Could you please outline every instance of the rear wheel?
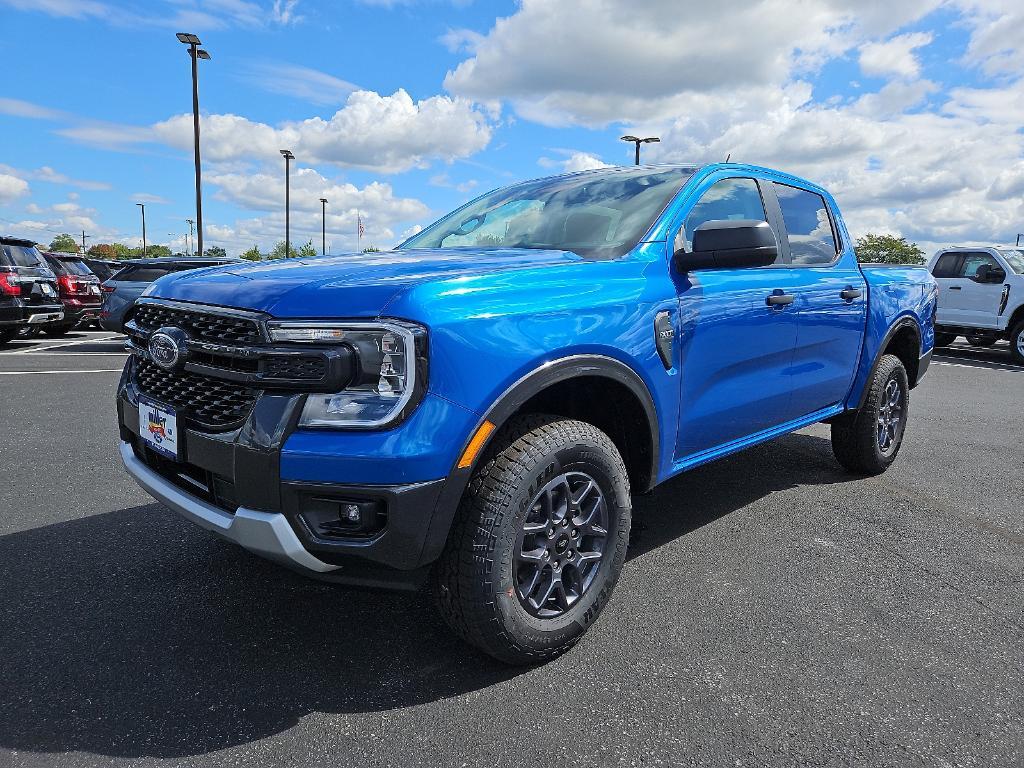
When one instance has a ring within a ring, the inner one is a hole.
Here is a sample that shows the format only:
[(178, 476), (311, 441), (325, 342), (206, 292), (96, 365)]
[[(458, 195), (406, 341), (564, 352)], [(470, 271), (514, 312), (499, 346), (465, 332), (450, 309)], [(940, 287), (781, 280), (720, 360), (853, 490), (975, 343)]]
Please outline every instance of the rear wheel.
[(471, 480), (443, 554), (434, 569), (433, 590), (443, 616), (454, 631), (466, 641), (509, 664), (532, 664), (547, 661), (572, 647), (595, 620), (613, 591), (625, 558), (631, 519), (631, 503), (625, 466), (613, 442), (602, 432), (588, 423), (539, 416), (517, 418)]
[(4, 329), (0, 329), (0, 346), (4, 345), (10, 342), (15, 336), (17, 332), (17, 328), (8, 328)]
[(60, 325), (47, 326), (42, 328), (42, 333), (51, 337), (57, 337), (66, 335), (75, 326), (72, 324), (62, 324)]
[(966, 338), (969, 343), (974, 346), (987, 347), (994, 345), (997, 339), (995, 336), (987, 335), (968, 335)]
[(951, 345), (956, 340), (957, 335), (952, 333), (936, 331), (934, 345), (937, 347), (946, 347)]
[(1024, 319), (1021, 322), (1017, 323), (1011, 331), (1010, 338), (1010, 351), (1012, 359), (1019, 365), (1024, 365)]
[(905, 368), (897, 356), (887, 354), (883, 356), (869, 384), (869, 392), (863, 407), (858, 411), (844, 414), (833, 421), (831, 427), (832, 446), (836, 458), (846, 469), (859, 474), (875, 475), (885, 471), (895, 459), (901, 446), (908, 418), (909, 384)]

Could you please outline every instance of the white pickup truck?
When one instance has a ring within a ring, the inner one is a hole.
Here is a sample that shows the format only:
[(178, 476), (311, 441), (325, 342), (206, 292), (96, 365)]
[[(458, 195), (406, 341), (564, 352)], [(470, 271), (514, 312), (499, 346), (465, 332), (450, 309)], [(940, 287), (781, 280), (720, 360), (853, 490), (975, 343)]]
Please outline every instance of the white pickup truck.
[(962, 334), (974, 345), (990, 346), (1000, 339), (1008, 339), (1011, 355), (1016, 363), (1024, 365), (1024, 250), (1000, 247), (957, 247), (940, 250), (933, 256), (928, 265), (938, 285), (938, 305), (935, 321), (935, 346), (947, 346)]

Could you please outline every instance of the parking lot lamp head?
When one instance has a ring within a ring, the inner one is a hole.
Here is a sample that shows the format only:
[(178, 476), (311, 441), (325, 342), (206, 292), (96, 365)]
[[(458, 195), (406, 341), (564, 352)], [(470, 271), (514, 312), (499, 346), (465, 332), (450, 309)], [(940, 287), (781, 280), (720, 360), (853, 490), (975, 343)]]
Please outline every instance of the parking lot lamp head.
[(644, 143), (656, 143), (660, 142), (660, 137), (648, 137), (642, 138), (631, 135), (625, 135), (619, 138), (620, 140), (636, 144), (635, 145), (635, 165), (640, 165), (640, 145)]

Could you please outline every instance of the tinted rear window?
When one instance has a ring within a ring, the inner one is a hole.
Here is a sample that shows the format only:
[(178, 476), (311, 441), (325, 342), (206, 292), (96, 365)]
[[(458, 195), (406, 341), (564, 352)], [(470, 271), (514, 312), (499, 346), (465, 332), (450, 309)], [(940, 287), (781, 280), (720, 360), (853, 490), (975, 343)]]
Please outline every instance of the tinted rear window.
[(955, 276), (957, 260), (960, 255), (957, 253), (944, 253), (938, 259), (932, 273), (935, 278), (950, 278)]
[(166, 275), (175, 270), (160, 266), (144, 265), (138, 266), (127, 266), (112, 277), (119, 282), (135, 282), (150, 283), (161, 277)]
[(32, 267), (47, 267), (46, 263), (41, 253), (34, 247), (29, 247), (13, 245), (0, 245), (0, 261), (7, 266)]
[(92, 276), (93, 274), (85, 262), (79, 259), (59, 259), (60, 263), (68, 273), (80, 276)]

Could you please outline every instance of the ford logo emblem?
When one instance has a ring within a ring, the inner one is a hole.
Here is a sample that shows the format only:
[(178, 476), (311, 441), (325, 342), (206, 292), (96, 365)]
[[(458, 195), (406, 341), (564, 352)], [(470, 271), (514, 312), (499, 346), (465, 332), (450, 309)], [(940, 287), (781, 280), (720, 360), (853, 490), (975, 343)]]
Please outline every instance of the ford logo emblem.
[(148, 344), (149, 357), (157, 365), (166, 370), (173, 370), (181, 367), (184, 363), (188, 353), (187, 342), (187, 337), (181, 329), (175, 328), (161, 328), (150, 336)]

